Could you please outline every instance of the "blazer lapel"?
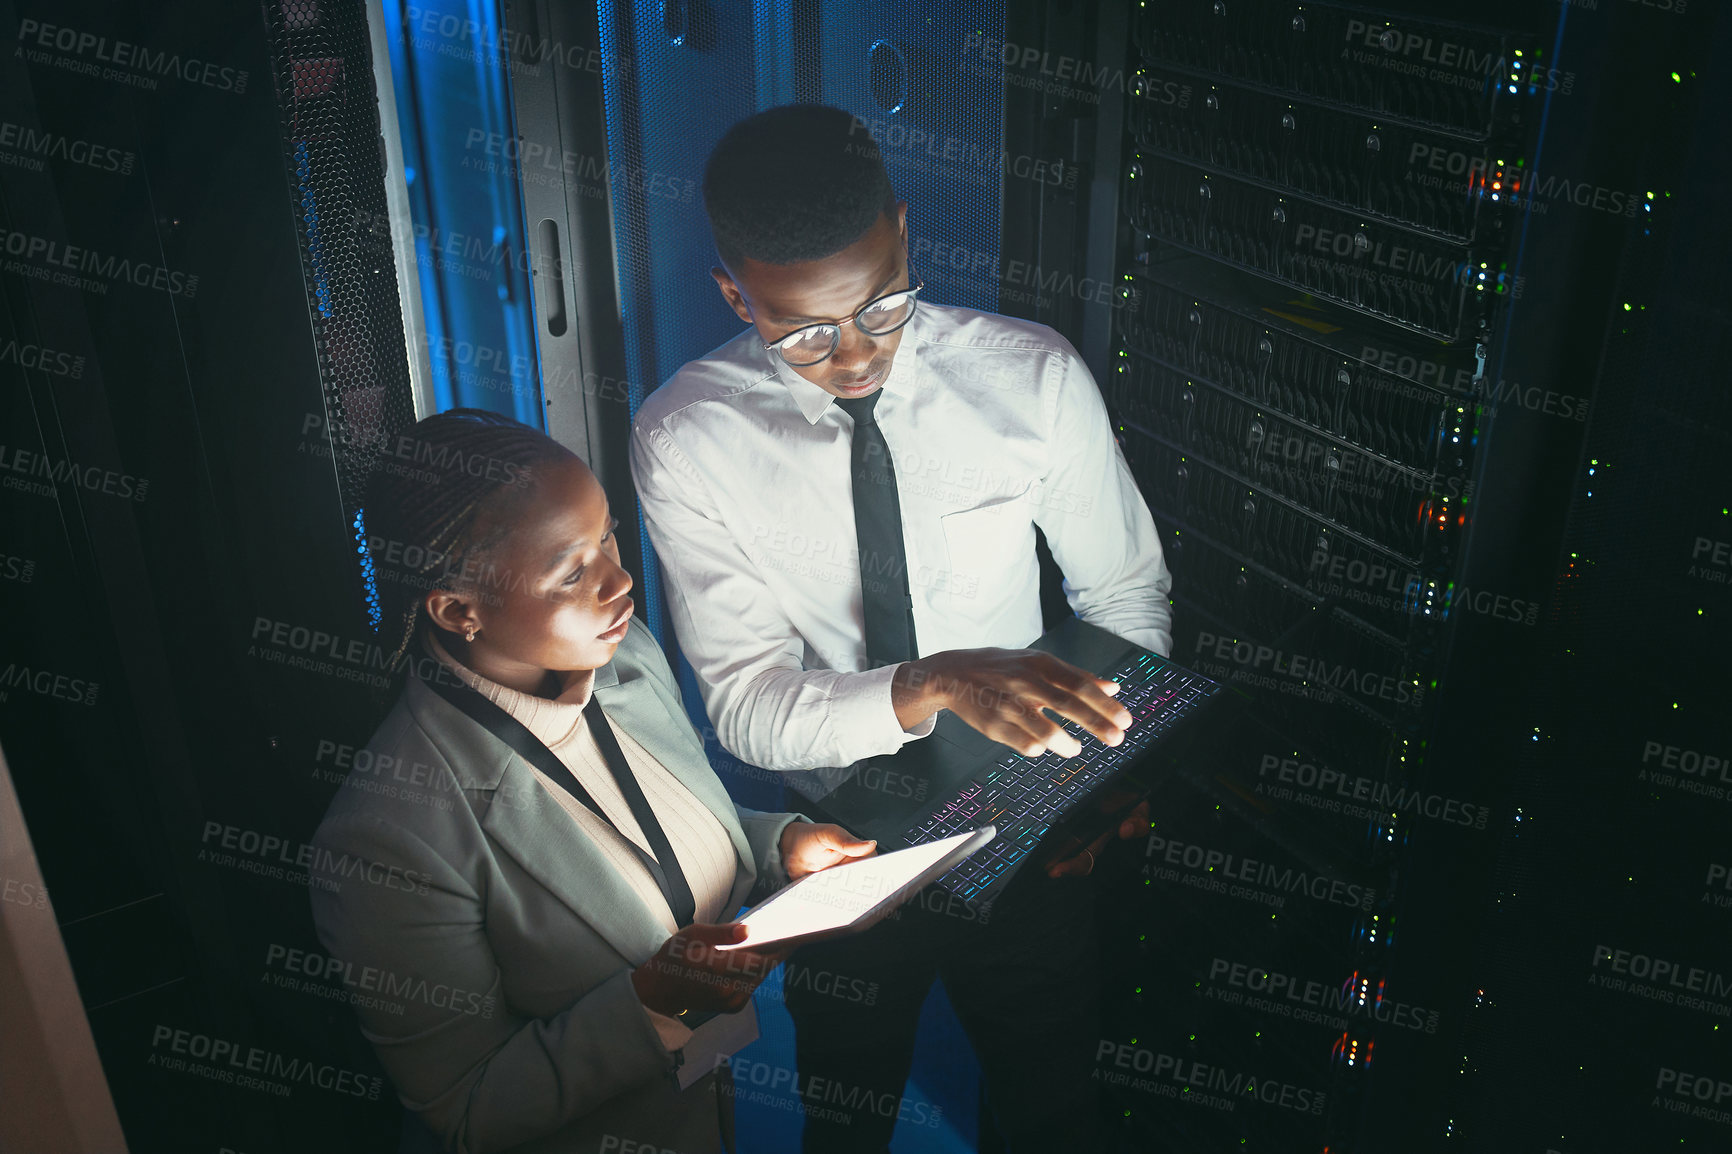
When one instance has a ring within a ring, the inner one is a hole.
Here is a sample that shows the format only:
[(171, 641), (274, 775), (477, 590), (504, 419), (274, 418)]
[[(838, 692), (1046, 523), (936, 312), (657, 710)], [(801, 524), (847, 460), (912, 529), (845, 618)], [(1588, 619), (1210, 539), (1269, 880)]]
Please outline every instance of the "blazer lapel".
[(492, 793), (479, 824), (492, 842), (633, 964), (641, 964), (657, 951), (667, 934), (663, 925), (622, 878), (602, 852), (539, 782), (531, 766), (490, 732), (415, 678), (410, 679), (407, 691), (409, 712), (445, 755), (461, 789)]
[(615, 662), (597, 671), (593, 692), (614, 726), (626, 732), (697, 797), (711, 811), (729, 835), (746, 878), (756, 877), (756, 865), (731, 798), (709, 765), (701, 743), (687, 719), (682, 703), (667, 696), (653, 678), (639, 675), (620, 682)]
[(526, 761), (512, 754), (481, 825), (491, 840), (633, 964), (641, 964), (657, 951), (668, 934), (659, 917), (653, 914), (600, 850), (542, 784)]

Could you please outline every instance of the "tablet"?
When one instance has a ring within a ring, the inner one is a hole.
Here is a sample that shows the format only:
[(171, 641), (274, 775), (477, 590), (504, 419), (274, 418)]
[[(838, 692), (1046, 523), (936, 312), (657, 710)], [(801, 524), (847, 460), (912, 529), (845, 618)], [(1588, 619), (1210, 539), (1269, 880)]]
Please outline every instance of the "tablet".
[(858, 932), (876, 923), (921, 888), (988, 843), (997, 835), (996, 826), (989, 825), (940, 840), (887, 854), (880, 854), (813, 873), (783, 888), (738, 919), (750, 932), (742, 942), (712, 947), (718, 951), (784, 945), (821, 936)]

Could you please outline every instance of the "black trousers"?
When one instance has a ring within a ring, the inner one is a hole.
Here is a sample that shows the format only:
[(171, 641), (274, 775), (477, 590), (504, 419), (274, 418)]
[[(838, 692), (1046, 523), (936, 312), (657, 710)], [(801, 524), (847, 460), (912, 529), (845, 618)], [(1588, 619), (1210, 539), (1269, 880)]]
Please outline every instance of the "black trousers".
[[(929, 887), (892, 917), (861, 934), (802, 947), (789, 959), (784, 998), (795, 1026), (800, 1092), (807, 1108), (803, 1145), (806, 1154), (886, 1152), (899, 1115), (914, 1126), (932, 1121), (903, 1098), (921, 1010), (934, 979), (939, 977), (980, 1063), (990, 1121), (1012, 1154), (1098, 1149), (1099, 1097), (1090, 1073), (1099, 1033), (1094, 888), (1090, 879), (1052, 879), (1033, 861), (1016, 876), (983, 920), (944, 891)], [(810, 802), (789, 798), (791, 805), (822, 821)]]

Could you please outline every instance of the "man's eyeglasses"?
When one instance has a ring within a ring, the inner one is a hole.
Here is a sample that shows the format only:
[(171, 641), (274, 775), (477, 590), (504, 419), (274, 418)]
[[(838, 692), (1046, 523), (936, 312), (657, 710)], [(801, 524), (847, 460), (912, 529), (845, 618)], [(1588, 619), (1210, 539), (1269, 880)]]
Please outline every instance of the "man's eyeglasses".
[(777, 340), (764, 345), (765, 350), (773, 350), (791, 367), (809, 367), (827, 360), (839, 345), (842, 325), (852, 322), (865, 334), (884, 337), (906, 325), (914, 314), (918, 295), (924, 283), (916, 274), (913, 287), (884, 295), (866, 303), (850, 318), (837, 323), (818, 323), (799, 328)]

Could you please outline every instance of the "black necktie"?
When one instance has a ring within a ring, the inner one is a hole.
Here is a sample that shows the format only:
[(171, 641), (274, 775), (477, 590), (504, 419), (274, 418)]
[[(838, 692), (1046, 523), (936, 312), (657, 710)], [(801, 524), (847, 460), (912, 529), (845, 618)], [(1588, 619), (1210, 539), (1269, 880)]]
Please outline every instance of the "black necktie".
[(861, 398), (836, 400), (836, 404), (849, 414), (854, 423), (851, 458), (852, 487), (862, 582), (865, 641), (869, 665), (874, 668), (914, 659), (917, 655), (897, 486), (891, 454), (873, 413), (883, 389)]

